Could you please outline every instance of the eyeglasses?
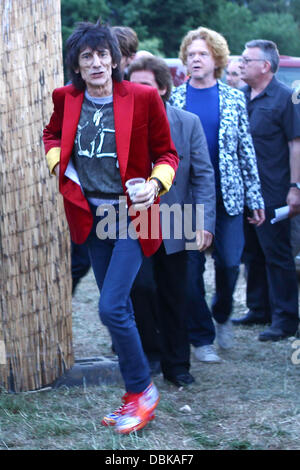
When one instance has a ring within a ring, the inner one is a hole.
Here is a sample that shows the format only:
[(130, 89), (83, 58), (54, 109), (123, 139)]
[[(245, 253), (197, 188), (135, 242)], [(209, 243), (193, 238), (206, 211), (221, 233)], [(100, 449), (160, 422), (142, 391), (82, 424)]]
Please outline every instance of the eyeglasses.
[(245, 57), (241, 57), (237, 60), (239, 60), (239, 62), (246, 64), (250, 63), (248, 62), (257, 61), (265, 61), (265, 59), (252, 59)]

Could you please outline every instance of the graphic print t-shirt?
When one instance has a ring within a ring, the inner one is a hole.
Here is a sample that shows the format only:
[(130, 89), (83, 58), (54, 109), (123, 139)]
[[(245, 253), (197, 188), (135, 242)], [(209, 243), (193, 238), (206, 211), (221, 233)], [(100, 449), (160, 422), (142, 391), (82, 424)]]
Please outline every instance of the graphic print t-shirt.
[(112, 97), (98, 98), (90, 97), (86, 91), (85, 94), (73, 149), (73, 162), (77, 172), (86, 197), (105, 198), (118, 197), (123, 191), (117, 157), (115, 137), (115, 132), (113, 108), (113, 102)]

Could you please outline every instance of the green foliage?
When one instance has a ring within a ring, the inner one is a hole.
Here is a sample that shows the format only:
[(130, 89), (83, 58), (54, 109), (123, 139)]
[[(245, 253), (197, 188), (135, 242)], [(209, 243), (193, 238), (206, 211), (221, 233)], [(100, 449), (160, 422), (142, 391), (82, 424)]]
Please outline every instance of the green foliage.
[(216, 30), (220, 32), (227, 39), (231, 55), (239, 55), (244, 48), (244, 45), (251, 35), (252, 21), (253, 23), (253, 16), (250, 10), (245, 6), (224, 0), (219, 2), (218, 15), (218, 23)]
[(145, 50), (150, 52), (154, 55), (157, 56), (164, 57), (161, 38), (154, 37), (152, 38), (146, 39), (142, 41), (139, 41), (139, 49), (141, 50)]
[(255, 15), (259, 15), (259, 14), (271, 12), (276, 13), (286, 13), (288, 8), (288, 3), (284, 0), (271, 0), (273, 1), (265, 0), (248, 0), (247, 4), (251, 12)]
[(77, 22), (83, 21), (87, 21), (96, 22), (99, 17), (106, 19), (110, 13), (110, 9), (107, 4), (105, 0), (62, 0), (61, 3), (62, 28), (63, 38), (64, 40), (69, 36)]
[(291, 0), (290, 3), (290, 7), (289, 11), (293, 16), (295, 20), (298, 24), (299, 27), (300, 25), (300, 0)]
[(298, 56), (300, 55), (299, 28), (291, 14), (266, 13), (266, 14), (260, 16), (253, 25), (252, 38), (258, 38), (272, 40), (277, 44), (280, 54), (285, 55), (291, 55)]
[(238, 54), (242, 52), (246, 41), (259, 38), (269, 39), (276, 42), (281, 54), (292, 55), (300, 55), (299, 29), (300, 23), (300, 0), (271, 0), (212, 0), (208, 2), (204, 0), (165, 0), (112, 0), (61, 0), (62, 24), (63, 42), (67, 38), (78, 21), (88, 20), (94, 22), (100, 17), (111, 25), (126, 25), (132, 27), (137, 33), (140, 43), (140, 49), (146, 49), (157, 55), (169, 57), (177, 57), (180, 44), (183, 37), (190, 29), (194, 29), (201, 25), (217, 30), (227, 39), (231, 53)]
[(173, 57), (177, 56), (181, 40), (188, 30), (198, 27), (200, 25), (208, 25), (211, 18), (217, 7), (219, 0), (212, 0), (209, 2), (202, 0), (186, 0), (178, 2), (178, 0), (166, 0), (162, 2), (159, 0), (132, 0), (124, 2), (117, 0), (111, 1), (114, 6), (113, 13), (111, 20), (113, 24), (123, 24), (133, 27), (136, 31), (140, 40), (144, 41), (146, 39), (154, 37), (160, 38), (162, 42), (163, 51), (166, 56)]

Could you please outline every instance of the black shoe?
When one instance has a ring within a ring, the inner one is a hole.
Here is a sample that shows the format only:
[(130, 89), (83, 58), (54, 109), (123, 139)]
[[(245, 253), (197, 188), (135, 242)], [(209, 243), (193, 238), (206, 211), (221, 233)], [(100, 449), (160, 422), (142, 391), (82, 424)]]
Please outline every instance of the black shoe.
[(176, 386), (178, 387), (185, 386), (189, 385), (195, 382), (195, 380), (193, 376), (188, 372), (184, 372), (186, 373), (183, 373), (175, 375), (164, 375), (164, 379), (172, 383)]
[(275, 327), (271, 327), (259, 334), (258, 339), (260, 341), (278, 341), (292, 336), (296, 336), (297, 334), (297, 330), (288, 333), (278, 328)]
[(252, 311), (249, 311), (245, 316), (240, 318), (232, 319), (232, 323), (235, 325), (249, 325), (262, 324), (266, 324), (271, 323), (271, 322), (270, 318), (264, 317), (263, 317)]

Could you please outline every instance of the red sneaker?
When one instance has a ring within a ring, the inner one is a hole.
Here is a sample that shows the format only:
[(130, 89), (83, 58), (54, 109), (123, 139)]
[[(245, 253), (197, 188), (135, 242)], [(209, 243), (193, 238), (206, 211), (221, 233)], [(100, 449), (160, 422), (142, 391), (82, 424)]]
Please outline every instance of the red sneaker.
[(157, 407), (159, 400), (159, 395), (157, 389), (152, 382), (143, 392), (136, 394), (130, 392), (125, 395), (124, 404), (121, 408), (120, 414), (115, 423), (115, 429), (117, 433), (128, 434), (143, 428), (150, 421), (154, 418), (153, 410)]
[(104, 416), (101, 422), (102, 425), (105, 426), (113, 426), (115, 425), (117, 420), (120, 416), (123, 408), (124, 407), (127, 400), (128, 394), (129, 393), (125, 393), (122, 398), (122, 400), (123, 404), (116, 410)]
[[(122, 400), (123, 404), (116, 410), (104, 416), (101, 422), (102, 426), (115, 426), (117, 419), (121, 416), (122, 412), (123, 409), (127, 402), (129, 393), (125, 393), (122, 398)], [(149, 421), (152, 421), (155, 417), (155, 413), (153, 412), (152, 412), (149, 417)]]

